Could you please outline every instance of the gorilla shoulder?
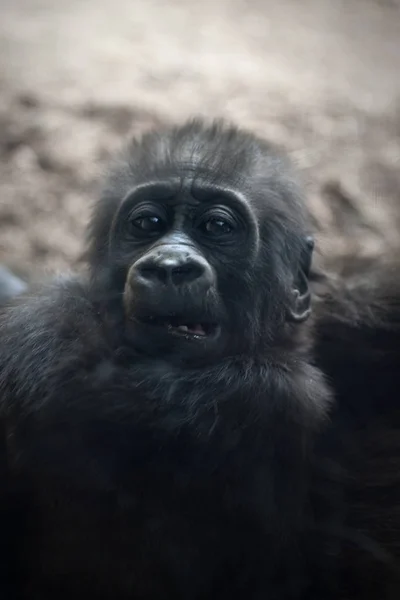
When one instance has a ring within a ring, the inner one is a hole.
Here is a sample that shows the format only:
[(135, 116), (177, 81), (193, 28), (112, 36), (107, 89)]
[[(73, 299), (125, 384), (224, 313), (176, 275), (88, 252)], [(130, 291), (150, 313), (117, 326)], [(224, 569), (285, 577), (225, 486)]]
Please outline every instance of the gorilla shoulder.
[(10, 393), (14, 401), (19, 397), (29, 398), (32, 394), (35, 398), (42, 388), (48, 387), (62, 365), (64, 373), (75, 368), (90, 356), (97, 357), (105, 346), (94, 301), (90, 297), (90, 286), (79, 279), (72, 277), (58, 277), (51, 283), (16, 298), (0, 310), (0, 388), (2, 395), (3, 411)]

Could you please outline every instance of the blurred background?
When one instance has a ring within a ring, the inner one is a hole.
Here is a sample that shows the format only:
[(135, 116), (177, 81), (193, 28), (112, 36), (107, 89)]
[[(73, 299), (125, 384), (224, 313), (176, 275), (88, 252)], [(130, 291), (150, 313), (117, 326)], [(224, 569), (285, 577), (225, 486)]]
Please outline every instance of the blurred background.
[(99, 191), (107, 159), (128, 137), (161, 122), (176, 122), (196, 114), (225, 117), (277, 142), (290, 154), (306, 187), (319, 244), (327, 264), (335, 263), (338, 269), (350, 268), (346, 257), (353, 254), (367, 259), (398, 251), (400, 238), (400, 0), (67, 0), (0, 0), (0, 261), (31, 280), (75, 264), (82, 249), (82, 237), (90, 203)]

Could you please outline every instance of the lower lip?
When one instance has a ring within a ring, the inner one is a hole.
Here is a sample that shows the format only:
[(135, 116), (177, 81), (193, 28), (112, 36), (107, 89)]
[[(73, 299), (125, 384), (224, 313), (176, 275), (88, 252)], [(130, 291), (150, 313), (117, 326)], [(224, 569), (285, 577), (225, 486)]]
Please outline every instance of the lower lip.
[(171, 326), (166, 326), (168, 333), (177, 337), (182, 337), (188, 340), (194, 340), (198, 341), (205, 340), (210, 336), (205, 335), (201, 335), (180, 330)]
[(134, 318), (132, 320), (138, 325), (146, 328), (151, 327), (154, 331), (158, 331), (165, 334), (166, 333), (175, 337), (187, 340), (187, 341), (204, 342), (216, 338), (219, 333), (219, 329), (218, 327), (210, 334), (200, 335), (193, 333), (182, 331), (167, 325), (157, 325), (146, 322), (141, 321)]

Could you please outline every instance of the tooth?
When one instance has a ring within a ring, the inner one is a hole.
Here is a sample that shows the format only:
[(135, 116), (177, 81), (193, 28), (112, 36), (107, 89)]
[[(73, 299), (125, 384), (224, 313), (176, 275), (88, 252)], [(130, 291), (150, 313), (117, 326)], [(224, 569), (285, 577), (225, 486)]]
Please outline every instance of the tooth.
[(182, 331), (187, 332), (189, 331), (188, 327), (185, 325), (179, 325), (177, 328), (177, 329)]
[(205, 335), (205, 332), (201, 324), (196, 324), (193, 329), (194, 332), (198, 335)]

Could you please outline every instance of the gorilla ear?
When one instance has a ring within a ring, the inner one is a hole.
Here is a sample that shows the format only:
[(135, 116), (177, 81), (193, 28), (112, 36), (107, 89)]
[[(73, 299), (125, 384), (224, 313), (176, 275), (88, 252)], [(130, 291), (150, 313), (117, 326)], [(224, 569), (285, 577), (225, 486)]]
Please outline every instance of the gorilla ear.
[(299, 270), (294, 281), (294, 286), (292, 290), (292, 302), (288, 312), (288, 320), (296, 323), (300, 323), (304, 321), (310, 316), (311, 310), (311, 298), (308, 283), (308, 278), (310, 270), (314, 245), (314, 239), (310, 236), (306, 236), (305, 242), (301, 257)]

